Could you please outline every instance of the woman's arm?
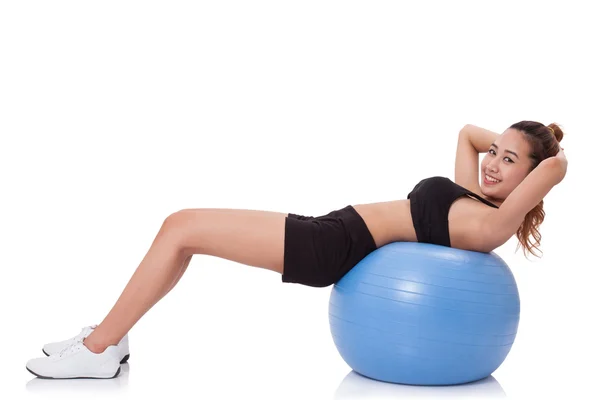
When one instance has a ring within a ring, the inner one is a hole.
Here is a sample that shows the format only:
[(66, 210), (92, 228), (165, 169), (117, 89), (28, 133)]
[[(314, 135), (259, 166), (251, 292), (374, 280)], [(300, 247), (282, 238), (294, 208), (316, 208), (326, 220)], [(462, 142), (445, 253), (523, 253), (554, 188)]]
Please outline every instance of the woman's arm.
[(525, 178), (508, 196), (498, 209), (490, 210), (488, 216), (483, 219), (479, 236), (483, 242), (481, 251), (489, 252), (505, 243), (516, 233), (527, 213), (541, 201), (555, 185), (562, 181), (566, 173), (566, 166), (558, 157), (551, 157), (544, 160), (533, 170)]
[(485, 153), (489, 150), (490, 146), (496, 139), (500, 134), (491, 131), (471, 124), (467, 124), (462, 128), (461, 132), (465, 133), (473, 147), (477, 150), (478, 153)]

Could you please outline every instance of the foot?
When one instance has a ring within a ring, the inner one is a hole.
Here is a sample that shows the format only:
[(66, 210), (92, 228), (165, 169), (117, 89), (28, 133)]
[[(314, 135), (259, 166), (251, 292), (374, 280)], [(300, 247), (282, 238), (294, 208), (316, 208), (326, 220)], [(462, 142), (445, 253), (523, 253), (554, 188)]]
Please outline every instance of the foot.
[[(50, 343), (44, 345), (42, 350), (45, 355), (50, 356), (59, 352), (63, 349), (71, 344), (81, 340), (82, 341), (88, 336), (92, 333), (92, 331), (99, 325), (91, 325), (83, 328), (79, 334), (69, 339), (63, 341)], [(126, 334), (117, 345), (119, 349), (120, 355), (120, 363), (128, 362), (129, 356), (129, 345), (128, 334)]]
[(41, 378), (50, 379), (72, 379), (83, 378), (106, 379), (114, 378), (118, 376), (121, 370), (120, 361), (120, 352), (117, 345), (108, 346), (102, 353), (95, 353), (88, 349), (81, 339), (75, 341), (58, 352), (47, 357), (36, 358), (27, 362), (26, 369), (33, 374)]

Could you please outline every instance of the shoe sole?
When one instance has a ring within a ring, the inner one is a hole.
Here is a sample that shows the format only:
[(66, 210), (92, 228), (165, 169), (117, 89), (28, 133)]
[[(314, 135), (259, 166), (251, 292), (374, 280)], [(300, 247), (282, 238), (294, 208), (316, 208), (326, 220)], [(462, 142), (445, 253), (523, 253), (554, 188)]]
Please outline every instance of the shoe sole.
[(92, 377), (84, 377), (64, 378), (60, 378), (48, 377), (42, 376), (34, 372), (27, 367), (26, 368), (29, 372), (33, 374), (42, 379), (111, 379), (115, 378), (119, 375), (121, 371), (120, 365), (115, 375), (111, 377), (106, 378)]
[[(127, 354), (120, 362), (120, 364), (122, 364), (128, 361), (130, 357), (130, 354)], [(46, 353), (44, 349), (42, 349), (43, 353), (47, 356), (51, 356), (47, 353)]]

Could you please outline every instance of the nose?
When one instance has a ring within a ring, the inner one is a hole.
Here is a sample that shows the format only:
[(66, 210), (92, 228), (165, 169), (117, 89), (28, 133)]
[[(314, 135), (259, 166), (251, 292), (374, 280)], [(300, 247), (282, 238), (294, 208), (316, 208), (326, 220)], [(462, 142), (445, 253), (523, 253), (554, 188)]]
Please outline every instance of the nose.
[(498, 167), (496, 162), (494, 161), (490, 161), (487, 166), (488, 170), (493, 171), (491, 172), (496, 172), (498, 171)]

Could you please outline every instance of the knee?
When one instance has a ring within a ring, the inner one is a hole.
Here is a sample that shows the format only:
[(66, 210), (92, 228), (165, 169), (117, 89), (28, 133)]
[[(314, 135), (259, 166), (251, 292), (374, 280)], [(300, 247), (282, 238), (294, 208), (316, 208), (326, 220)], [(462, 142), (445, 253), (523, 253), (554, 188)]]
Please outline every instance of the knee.
[(186, 210), (180, 210), (169, 215), (165, 218), (162, 224), (159, 232), (159, 236), (167, 237), (175, 241), (181, 241), (185, 234), (186, 225), (186, 221), (190, 222), (189, 221), (189, 217), (186, 212)]
[(163, 222), (162, 227), (167, 228), (176, 228), (182, 226), (180, 225), (185, 225), (186, 221), (189, 221), (192, 215), (193, 210), (187, 209), (182, 209), (172, 213), (165, 218)]

